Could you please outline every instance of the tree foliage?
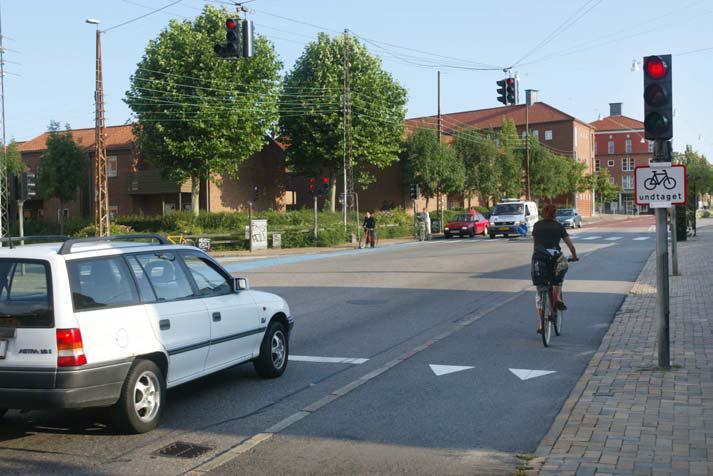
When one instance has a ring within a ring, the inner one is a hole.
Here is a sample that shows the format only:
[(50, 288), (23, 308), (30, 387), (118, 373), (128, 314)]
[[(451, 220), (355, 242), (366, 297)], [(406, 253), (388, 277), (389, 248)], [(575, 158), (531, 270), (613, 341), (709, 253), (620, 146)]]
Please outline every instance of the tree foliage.
[(239, 165), (264, 147), (268, 130), (274, 129), (278, 120), (279, 84), (281, 64), (270, 42), (259, 36), (255, 43), (255, 56), (248, 59), (225, 60), (213, 52), (213, 44), (224, 42), (226, 10), (206, 5), (200, 15), (192, 20), (179, 21), (173, 20), (148, 44), (133, 76), (125, 100), (138, 120), (135, 130), (138, 145), (145, 158), (159, 167), (165, 176), (177, 182), (182, 182), (189, 178), (193, 181), (193, 212), (198, 214), (198, 185), (217, 172), (237, 179)]
[(12, 139), (8, 144), (6, 148), (7, 160), (7, 171), (9, 174), (13, 174), (17, 175), (27, 170), (27, 166), (22, 162), (21, 154), (17, 147), (17, 143)]
[(482, 133), (478, 130), (470, 128), (464, 128), (454, 133), (453, 145), (456, 155), (463, 163), (465, 172), (464, 189), (467, 196), (478, 194), (482, 204), (488, 205), (491, 199), (499, 196), (500, 170), (500, 164), (498, 160), (498, 146), (492, 134)]
[(498, 199), (505, 197), (518, 197), (522, 195), (523, 161), (522, 141), (518, 136), (516, 127), (514, 121), (509, 118), (505, 118), (501, 127), (497, 134), (499, 174), (500, 177), (498, 190), (499, 194)]
[[(46, 143), (46, 150), (40, 161), (38, 177), (39, 191), (44, 199), (55, 198), (60, 201), (60, 210), (65, 209), (64, 204), (75, 199), (79, 188), (83, 181), (84, 165), (86, 155), (84, 150), (75, 142), (67, 124), (65, 131), (61, 131), (58, 122), (52, 122), (48, 128), (49, 134)], [(63, 234), (64, 220), (64, 214), (60, 212), (60, 229)]]
[[(284, 80), (284, 92), (280, 107), (280, 128), (289, 146), (287, 152), (290, 163), (297, 171), (316, 174), (328, 169), (332, 178), (334, 199), (334, 178), (342, 169), (344, 150), (343, 99), (345, 36), (331, 37), (325, 33), (320, 33), (315, 41), (309, 43), (302, 54)], [(382, 169), (397, 160), (404, 131), (406, 92), (382, 66), (378, 58), (370, 54), (358, 40), (349, 37), (349, 66), (351, 113), (351, 158), (355, 177), (364, 185), (373, 180), (370, 172), (373, 168)]]
[(605, 169), (600, 171), (585, 175), (580, 184), (580, 191), (589, 190), (593, 190), (596, 198), (599, 203), (615, 201), (618, 197), (620, 187), (610, 180), (610, 173)]
[(675, 158), (676, 162), (684, 164), (686, 167), (688, 195), (694, 198), (702, 194), (713, 193), (713, 167), (708, 161), (705, 156), (694, 151), (691, 145), (687, 145), (684, 153), (679, 153), (675, 154)]
[(428, 199), (433, 198), (440, 194), (446, 193), (462, 192), (466, 177), (465, 168), (462, 161), (456, 154), (454, 149), (447, 144), (439, 142), (436, 131), (426, 127), (418, 127), (406, 141), (403, 149), (402, 158), (404, 166), (404, 176), (407, 182), (418, 184), (422, 195)]

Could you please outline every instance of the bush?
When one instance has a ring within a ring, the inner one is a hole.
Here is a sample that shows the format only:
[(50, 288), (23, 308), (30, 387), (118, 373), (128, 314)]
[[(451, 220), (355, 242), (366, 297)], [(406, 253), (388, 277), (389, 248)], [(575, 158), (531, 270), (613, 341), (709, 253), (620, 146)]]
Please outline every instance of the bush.
[[(127, 226), (114, 224), (110, 224), (110, 231), (111, 235), (123, 235), (135, 233), (133, 229)], [(89, 225), (77, 231), (73, 236), (78, 237), (91, 237), (96, 236), (95, 230), (95, 225)]]

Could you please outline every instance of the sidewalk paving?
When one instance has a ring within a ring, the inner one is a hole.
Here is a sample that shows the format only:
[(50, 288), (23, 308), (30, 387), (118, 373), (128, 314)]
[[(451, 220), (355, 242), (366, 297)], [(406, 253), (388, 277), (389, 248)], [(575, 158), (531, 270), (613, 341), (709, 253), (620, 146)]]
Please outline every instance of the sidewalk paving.
[(655, 253), (651, 256), (634, 287), (617, 314), (598, 351), (592, 359), (536, 452), (538, 458), (530, 462), (531, 474), (550, 475), (574, 474), (693, 475), (713, 475), (713, 253), (713, 227), (699, 228), (697, 238), (679, 244), (679, 263), (681, 276), (670, 278), (671, 313), (670, 317), (672, 370), (658, 370), (655, 264)]

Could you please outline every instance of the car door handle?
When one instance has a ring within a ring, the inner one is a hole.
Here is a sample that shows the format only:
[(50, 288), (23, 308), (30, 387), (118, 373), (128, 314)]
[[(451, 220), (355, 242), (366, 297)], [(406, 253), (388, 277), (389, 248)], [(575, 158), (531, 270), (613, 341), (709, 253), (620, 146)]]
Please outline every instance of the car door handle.
[(212, 318), (213, 322), (216, 322), (221, 321), (222, 317), (220, 312), (215, 312), (212, 314)]
[(166, 319), (163, 319), (159, 321), (159, 324), (160, 330), (168, 330), (172, 327), (171, 326), (170, 320)]

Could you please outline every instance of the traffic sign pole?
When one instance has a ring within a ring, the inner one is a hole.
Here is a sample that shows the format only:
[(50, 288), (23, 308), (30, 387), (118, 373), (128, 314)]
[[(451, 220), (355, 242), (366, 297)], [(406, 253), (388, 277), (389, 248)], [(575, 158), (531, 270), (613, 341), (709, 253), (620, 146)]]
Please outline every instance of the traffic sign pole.
[(675, 205), (670, 208), (670, 222), (671, 244), (671, 253), (672, 275), (677, 277), (679, 274), (678, 268), (677, 245), (677, 210)]
[[(670, 309), (668, 257), (667, 222), (667, 208), (661, 208), (655, 209), (656, 219), (656, 257), (657, 283), (658, 347), (658, 367), (666, 369), (670, 369), (670, 330), (669, 323)], [(654, 144), (654, 160), (658, 162), (670, 161), (671, 157), (669, 153), (668, 140), (657, 139)]]

